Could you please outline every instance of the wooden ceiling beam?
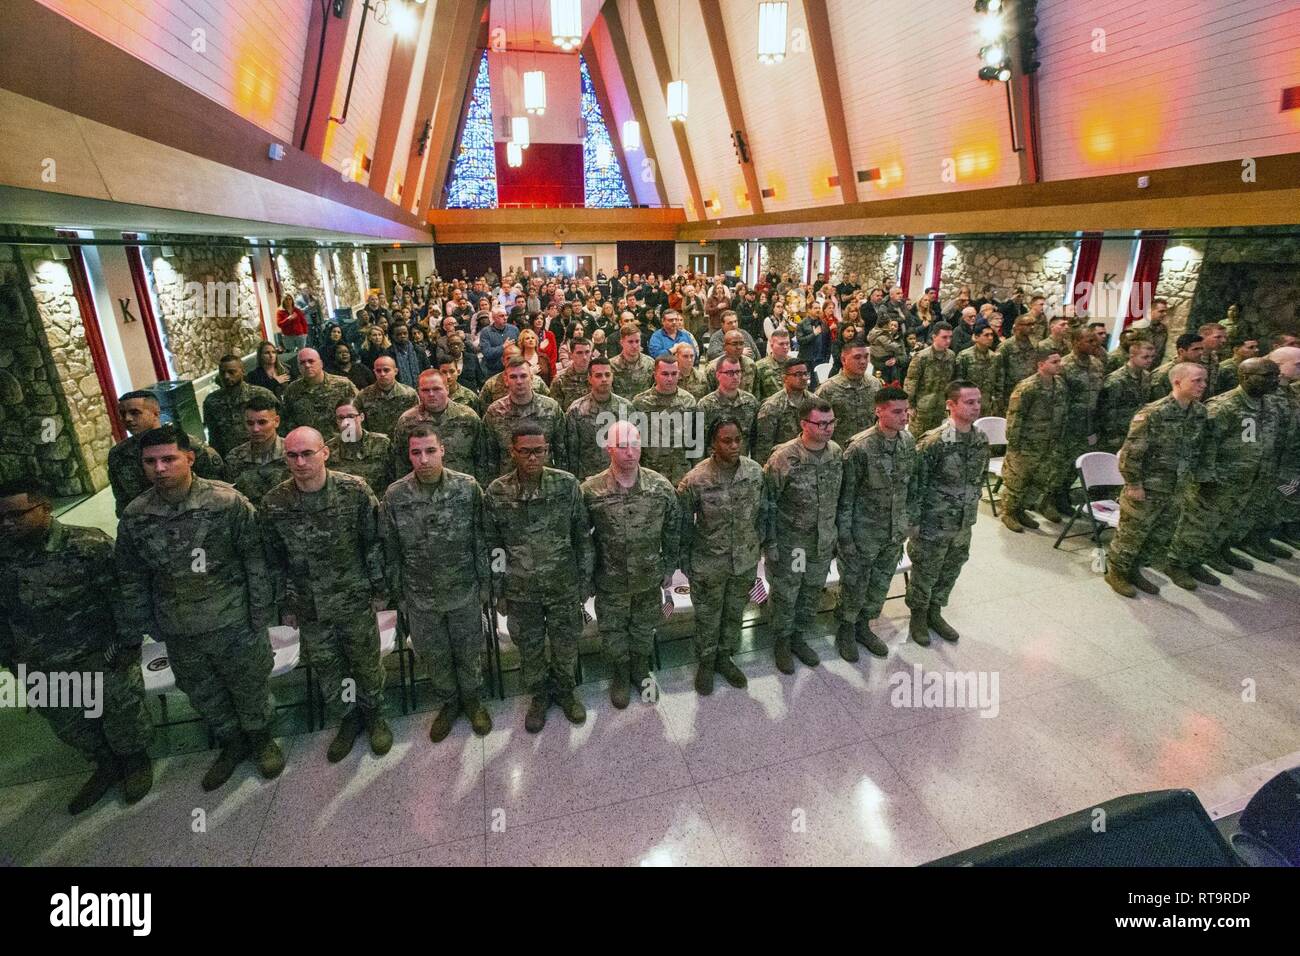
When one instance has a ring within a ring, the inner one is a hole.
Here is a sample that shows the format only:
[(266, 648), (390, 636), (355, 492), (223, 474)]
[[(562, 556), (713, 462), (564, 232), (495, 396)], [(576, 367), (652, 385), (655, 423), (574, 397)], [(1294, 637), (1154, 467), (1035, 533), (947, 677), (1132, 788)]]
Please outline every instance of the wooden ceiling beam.
[(717, 79), (733, 134), (740, 134), (744, 138), (748, 160), (744, 162), (737, 143), (737, 159), (741, 166), (748, 192), (749, 204), (753, 214), (760, 215), (764, 212), (761, 190), (756, 172), (753, 151), (744, 118), (719, 0), (699, 0), (705, 31), (709, 41)]
[(859, 201), (856, 176), (844, 119), (844, 111), (829, 19), (825, 0), (804, 0), (804, 8), (821, 96), (821, 100), (836, 167), (843, 203), (855, 203)]
[[(671, 69), (654, 0), (638, 0), (638, 10), (653, 60), (659, 85), (665, 96), (668, 84), (674, 79)], [(686, 178), (696, 218), (706, 219), (707, 215), (684, 124), (679, 122), (671, 123)]]

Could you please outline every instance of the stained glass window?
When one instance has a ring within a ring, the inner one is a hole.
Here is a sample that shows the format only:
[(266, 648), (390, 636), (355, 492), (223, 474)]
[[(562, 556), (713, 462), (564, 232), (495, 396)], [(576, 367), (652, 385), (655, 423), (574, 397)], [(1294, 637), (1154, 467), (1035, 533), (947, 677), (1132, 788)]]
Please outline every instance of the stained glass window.
[(631, 207), (632, 202), (608, 133), (585, 59), (580, 57), (582, 100), (581, 105), (585, 128), (583, 151), (585, 199), (585, 206), (589, 208)]
[(479, 66), (447, 197), (446, 208), (492, 208), (497, 206), (497, 188), (493, 123), (487, 55), (484, 51)]

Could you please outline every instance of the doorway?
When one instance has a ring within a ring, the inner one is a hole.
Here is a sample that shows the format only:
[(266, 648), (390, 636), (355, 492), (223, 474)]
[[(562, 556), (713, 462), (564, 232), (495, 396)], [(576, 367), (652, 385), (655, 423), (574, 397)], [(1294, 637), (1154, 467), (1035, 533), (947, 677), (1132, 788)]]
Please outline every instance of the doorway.
[(701, 274), (708, 277), (712, 277), (715, 274), (714, 269), (716, 259), (715, 255), (709, 254), (693, 254), (689, 256), (690, 263), (690, 267), (697, 275)]
[(381, 271), (384, 283), (382, 291), (389, 296), (391, 301), (392, 291), (396, 286), (399, 279), (411, 278), (414, 282), (418, 279), (417, 264), (416, 259), (405, 259), (401, 260), (383, 260), (381, 267)]

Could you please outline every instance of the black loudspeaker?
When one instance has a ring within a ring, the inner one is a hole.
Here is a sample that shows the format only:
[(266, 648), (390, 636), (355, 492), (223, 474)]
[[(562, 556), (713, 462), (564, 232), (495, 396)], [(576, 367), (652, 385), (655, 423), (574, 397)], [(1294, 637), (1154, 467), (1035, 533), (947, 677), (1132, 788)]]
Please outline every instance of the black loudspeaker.
[(1240, 831), (1236, 839), (1245, 838), (1268, 849), (1278, 858), (1275, 863), (1300, 867), (1300, 766), (1276, 775), (1252, 797), (1238, 821)]
[(1194, 794), (1188, 789), (1149, 792), (1124, 796), (926, 864), (930, 866), (1068, 866), (1105, 867), (1225, 867), (1242, 865)]

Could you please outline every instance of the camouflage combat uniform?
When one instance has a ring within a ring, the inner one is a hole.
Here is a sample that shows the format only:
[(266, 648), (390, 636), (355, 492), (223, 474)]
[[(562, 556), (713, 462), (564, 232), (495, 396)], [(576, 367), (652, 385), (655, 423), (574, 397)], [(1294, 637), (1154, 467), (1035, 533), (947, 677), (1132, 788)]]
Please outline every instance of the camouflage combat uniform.
[(759, 405), (758, 400), (750, 392), (739, 390), (733, 398), (728, 398), (715, 389), (699, 400), (697, 407), (703, 418), (703, 434), (706, 440), (713, 422), (723, 418), (729, 418), (738, 422), (740, 433), (741, 455), (749, 456), (755, 429)]
[[(503, 371), (488, 378), (478, 395), (479, 402), (485, 413), (495, 402), (508, 395), (508, 385)], [(538, 375), (534, 373), (532, 381), (532, 389), (535, 396), (544, 396), (549, 397), (549, 390), (544, 380)]]
[(783, 370), (777, 365), (776, 361), (770, 354), (755, 362), (755, 383), (754, 394), (760, 405), (773, 395), (783, 390)]
[[(739, 386), (741, 390), (753, 394), (755, 390), (757, 373), (756, 363), (752, 358), (742, 355), (740, 359), (741, 365), (741, 381)], [(708, 364), (705, 374), (705, 380), (710, 391), (718, 389), (717, 368), (720, 358), (714, 360)]]
[(450, 401), (469, 407), (481, 418), (486, 409), (476, 392), (458, 383), (456, 389), (450, 395)]
[(916, 502), (911, 500), (913, 474), (917, 463), (916, 440), (905, 429), (890, 440), (876, 425), (854, 437), (844, 452), (843, 478), (837, 515), (838, 558), (842, 589), (837, 617), (840, 624), (855, 624), (860, 617), (868, 622), (880, 615), (901, 556), (909, 527), (915, 523)]
[(981, 391), (981, 416), (1000, 415), (1004, 407), (1001, 403), (1003, 391), (1002, 379), (1003, 367), (997, 352), (973, 345), (958, 354), (956, 377), (973, 382)]
[[(1181, 360), (1176, 359), (1163, 363), (1151, 373), (1149, 389), (1151, 402), (1172, 394), (1172, 384), (1170, 380), (1170, 374), (1173, 368)], [(1205, 397), (1208, 397), (1208, 383), (1207, 386), (1207, 393)]]
[(290, 477), (284, 451), (284, 439), (277, 435), (267, 451), (259, 454), (249, 441), (232, 449), (225, 463), (225, 480), (230, 483), (254, 505), (260, 502), (265, 493)]
[(932, 345), (918, 353), (909, 364), (904, 387), (916, 416), (909, 428), (916, 435), (922, 435), (940, 424), (944, 417), (947, 387), (954, 379), (956, 372), (956, 357), (951, 350), (936, 352)]
[[(21, 663), (31, 672), (56, 673), (103, 674), (99, 716), (88, 717), (84, 706), (47, 706), (35, 709), (46, 719), (58, 738), (96, 764), (106, 765), (113, 756), (124, 757), (145, 751), (152, 739), (152, 724), (145, 707), (140, 658), (140, 633), (123, 632), (120, 645), (112, 608), (118, 592), (113, 541), (102, 530), (63, 524), (54, 519), (44, 540), (21, 552), (10, 546), (0, 552), (0, 665), (14, 670)], [(112, 645), (117, 653), (116, 666), (109, 666), (104, 655)]]
[(248, 435), (245, 417), (245, 406), (255, 396), (276, 402), (275, 395), (269, 389), (243, 382), (232, 388), (220, 386), (205, 397), (202, 408), (204, 424), (207, 428), (211, 446), (224, 459), (232, 449), (248, 440)]
[(546, 439), (550, 446), (548, 460), (552, 467), (567, 469), (566, 430), (564, 415), (556, 401), (544, 395), (535, 394), (527, 404), (518, 404), (508, 395), (499, 399), (489, 407), (483, 420), (487, 463), (484, 474), (500, 477), (514, 469), (514, 464), (510, 454), (513, 430), (525, 422), (535, 422), (545, 430)]
[(679, 377), (678, 388), (690, 394), (698, 400), (703, 397), (711, 391), (706, 374), (699, 366), (693, 366), (688, 374)]
[(327, 468), (362, 478), (377, 497), (382, 496), (394, 478), (395, 460), (390, 439), (387, 435), (362, 429), (360, 440), (356, 442), (344, 442), (341, 435), (331, 438), (327, 444), (330, 454)]
[(418, 393), (415, 389), (395, 380), (392, 387), (387, 393), (383, 391), (377, 382), (366, 387), (359, 392), (355, 403), (357, 410), (365, 415), (364, 428), (368, 431), (385, 435), (392, 439), (398, 421), (403, 413), (417, 405), (419, 401)]
[(653, 652), (655, 627), (661, 617), (662, 597), (660, 585), (677, 568), (680, 521), (674, 488), (663, 476), (645, 466), (639, 468), (635, 484), (629, 488), (621, 487), (610, 468), (585, 480), (581, 486), (582, 499), (593, 531), (595, 610), (602, 646), (612, 667), (626, 667), (632, 657), (649, 658)]
[(1040, 354), (1035, 344), (1028, 339), (1021, 340), (1014, 336), (1002, 342), (995, 354), (1001, 366), (1001, 408), (1005, 410), (1009, 405), (1011, 394), (1019, 383), (1029, 376), (1037, 374), (1037, 368)]
[(613, 377), (613, 391), (617, 394), (627, 396), (636, 396), (653, 385), (654, 368), (655, 362), (642, 352), (634, 364), (629, 365), (620, 354), (613, 356), (610, 360)]
[(766, 576), (770, 586), (772, 631), (778, 642), (805, 638), (813, 623), (837, 544), (836, 514), (842, 479), (843, 455), (840, 446), (832, 441), (819, 453), (809, 451), (797, 437), (775, 447), (764, 469), (767, 523), (763, 536)]
[(1001, 477), (1004, 483), (1002, 502), (1005, 511), (1014, 516), (1026, 509), (1037, 509), (1044, 496), (1054, 488), (1057, 475), (1054, 449), (1062, 442), (1066, 409), (1064, 397), (1065, 387), (1058, 377), (1049, 378), (1036, 374), (1019, 383), (1012, 394), (1007, 412), (1007, 444)]
[(327, 440), (338, 433), (336, 409), (339, 404), (357, 398), (357, 389), (350, 380), (342, 376), (326, 373), (322, 382), (314, 384), (301, 377), (285, 386), (281, 400), (285, 434), (298, 427), (308, 426), (315, 429)]
[(382, 709), (384, 676), (377, 619), (370, 601), (385, 598), (383, 547), (378, 524), (378, 500), (362, 478), (328, 470), (325, 485), (317, 492), (305, 493), (290, 479), (266, 493), (259, 511), (277, 606), (295, 616), (306, 658), (315, 670), (327, 714), (340, 719), (353, 708), (345, 698), (345, 677), (355, 681), (355, 704), (366, 715)]
[[(699, 458), (703, 449), (703, 433), (697, 420), (697, 403), (694, 397), (679, 388), (670, 395), (665, 395), (650, 387), (632, 399), (633, 408), (647, 417), (647, 431), (643, 433), (642, 466), (653, 470), (668, 480), (671, 486), (680, 481)], [(693, 435), (699, 441), (695, 450), (686, 446)]]
[(445, 450), (443, 462), (445, 468), (476, 476), (484, 474), (485, 439), (482, 421), (469, 407), (450, 401), (442, 412), (433, 412), (419, 405), (404, 412), (391, 436), (394, 458), (394, 474), (401, 477), (413, 470), (409, 458), (409, 445), (410, 431), (418, 424), (428, 424), (437, 434)]
[[(115, 445), (109, 452), (107, 463), (108, 476), (114, 497), (116, 517), (121, 518), (128, 504), (152, 487), (145, 475), (141, 458), (140, 435), (132, 435)], [(225, 475), (225, 464), (221, 456), (210, 446), (191, 437), (195, 458), (192, 468), (194, 475), (212, 480), (222, 480)]]
[[(1120, 522), (1107, 550), (1110, 566), (1124, 578), (1153, 561), (1163, 562), (1175, 529), (1181, 498), (1194, 482), (1208, 477), (1205, 443), (1207, 413), (1204, 405), (1192, 401), (1185, 410), (1170, 395), (1147, 404), (1134, 416), (1126, 440), (1119, 453), (1118, 467), (1127, 485), (1120, 497)], [(1134, 500), (1128, 486), (1141, 486), (1145, 492), (1142, 500)]]
[[(1077, 475), (1076, 462), (1078, 457), (1086, 452), (1098, 450), (1099, 426), (1096, 416), (1098, 400), (1105, 377), (1104, 361), (1096, 356), (1072, 353), (1063, 359), (1058, 377), (1064, 387), (1065, 416), (1061, 441), (1052, 447), (1055, 464), (1054, 487), (1058, 495), (1066, 496)], [(1062, 512), (1068, 510), (1068, 500), (1062, 498)]]
[(590, 390), (587, 373), (579, 371), (571, 364), (555, 376), (549, 387), (549, 396), (558, 403), (562, 412), (566, 412), (573, 403), (587, 394)]
[(465, 703), (478, 699), (481, 691), (482, 606), (491, 602), (489, 551), (485, 543), (483, 491), (471, 476), (445, 469), (437, 481), (423, 484), (414, 473), (389, 485), (381, 510), (381, 526), (385, 550), (385, 567), (390, 597), (405, 615), (415, 651), (428, 667), (435, 708), (456, 700)]
[(916, 503), (918, 533), (908, 541), (907, 550), (912, 566), (905, 603), (914, 612), (942, 608), (946, 605), (961, 569), (969, 557), (971, 530), (976, 520), (983, 482), (989, 458), (989, 445), (983, 433), (973, 427), (964, 433), (958, 431), (950, 418), (917, 440), (918, 460), (910, 496)]
[(1186, 490), (1168, 556), (1170, 566), (1188, 568), (1216, 555), (1226, 546), (1240, 543), (1258, 517), (1259, 498), (1276, 485), (1278, 441), (1286, 424), (1283, 410), (1268, 395), (1252, 398), (1239, 386), (1204, 403), (1208, 419), (1204, 439), (1203, 474), (1197, 486)]
[(512, 641), (520, 650), (524, 686), (533, 697), (551, 692), (559, 697), (574, 690), (579, 641), (583, 626), (582, 605), (586, 596), (594, 591), (591, 583), (593, 560), (589, 523), (578, 480), (566, 471), (545, 467), (537, 485), (529, 488), (515, 470), (491, 482), (485, 495), (486, 540), (490, 554), (500, 548), (505, 557), (505, 571), (499, 571), (493, 559), (493, 594), (508, 601), (507, 628)]
[(780, 391), (766, 400), (760, 405), (754, 428), (753, 451), (751, 456), (761, 467), (765, 465), (774, 449), (779, 445), (798, 437), (801, 432), (800, 420), (810, 393), (802, 392), (793, 398), (783, 387)]
[(744, 611), (757, 575), (757, 567), (761, 554), (761, 538), (766, 522), (763, 470), (753, 459), (742, 456), (734, 470), (725, 469), (711, 456), (694, 466), (677, 487), (682, 527), (680, 544), (681, 568), (689, 580), (694, 618), (694, 643), (697, 661), (712, 661), (718, 653), (730, 658), (739, 650)]
[(115, 554), (121, 597), (118, 613), (119, 631), (131, 642), (146, 633), (166, 643), (168, 656), (177, 684), (223, 746), (242, 732), (250, 735), (270, 731), (274, 721), (268, 682), (274, 659), (267, 631), (273, 605), (260, 528), (252, 504), (227, 483), (195, 477), (185, 500), (170, 505), (153, 488), (129, 504), (119, 524)]
[(836, 433), (847, 436), (854, 436), (876, 424), (875, 397), (881, 386), (878, 380), (865, 374), (855, 380), (842, 370), (819, 387), (816, 394), (831, 404), (836, 418)]
[(1132, 368), (1127, 364), (1107, 375), (1098, 398), (1097, 420), (1100, 433), (1100, 439), (1096, 450), (1118, 453), (1126, 437), (1133, 418), (1140, 409), (1149, 403), (1150, 385), (1150, 375), (1148, 371)]
[(631, 402), (612, 392), (607, 402), (598, 402), (589, 392), (570, 405), (565, 415), (567, 468), (581, 481), (605, 469), (609, 464), (607, 451), (601, 444), (610, 425), (620, 418), (626, 419), (632, 410)]

